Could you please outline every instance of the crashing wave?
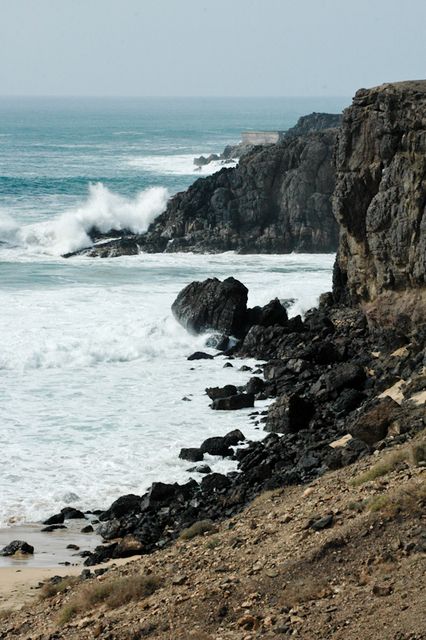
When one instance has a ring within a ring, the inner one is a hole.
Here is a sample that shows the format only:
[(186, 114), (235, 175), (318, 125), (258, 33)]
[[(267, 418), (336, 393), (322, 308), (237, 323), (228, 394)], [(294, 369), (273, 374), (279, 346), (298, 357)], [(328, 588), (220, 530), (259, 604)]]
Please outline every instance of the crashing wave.
[(89, 194), (87, 200), (80, 206), (65, 212), (52, 220), (19, 227), (6, 213), (0, 216), (0, 240), (36, 251), (58, 255), (80, 250), (92, 244), (90, 234), (93, 229), (101, 233), (124, 230), (136, 233), (144, 233), (156, 217), (164, 211), (169, 195), (167, 189), (160, 187), (153, 187), (140, 192), (133, 198), (127, 198), (111, 191), (101, 183), (89, 184)]

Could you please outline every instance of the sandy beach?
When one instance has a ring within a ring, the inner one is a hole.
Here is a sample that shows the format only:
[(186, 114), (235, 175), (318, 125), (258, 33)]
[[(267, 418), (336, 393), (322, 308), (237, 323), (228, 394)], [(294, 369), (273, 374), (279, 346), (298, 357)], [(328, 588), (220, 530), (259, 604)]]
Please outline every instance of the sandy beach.
[[(30, 600), (37, 596), (39, 583), (55, 575), (77, 575), (82, 572), (84, 559), (78, 555), (80, 550), (92, 550), (101, 543), (101, 538), (94, 533), (84, 534), (80, 532), (84, 521), (78, 520), (66, 522), (67, 529), (57, 530), (51, 533), (41, 532), (41, 524), (23, 525), (0, 529), (0, 550), (13, 540), (24, 540), (34, 547), (34, 555), (21, 558), (0, 556), (0, 610), (11, 609), (18, 609)], [(126, 559), (103, 564), (102, 567), (121, 564), (130, 560)], [(79, 550), (66, 548), (69, 544), (77, 545)]]

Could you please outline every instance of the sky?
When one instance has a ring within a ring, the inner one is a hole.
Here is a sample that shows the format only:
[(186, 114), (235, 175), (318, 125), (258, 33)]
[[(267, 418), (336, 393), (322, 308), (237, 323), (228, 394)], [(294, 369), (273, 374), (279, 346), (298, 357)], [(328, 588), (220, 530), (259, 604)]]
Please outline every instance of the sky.
[(117, 96), (352, 96), (358, 88), (373, 86), (384, 82), (426, 77), (426, 0), (0, 0), (0, 95)]

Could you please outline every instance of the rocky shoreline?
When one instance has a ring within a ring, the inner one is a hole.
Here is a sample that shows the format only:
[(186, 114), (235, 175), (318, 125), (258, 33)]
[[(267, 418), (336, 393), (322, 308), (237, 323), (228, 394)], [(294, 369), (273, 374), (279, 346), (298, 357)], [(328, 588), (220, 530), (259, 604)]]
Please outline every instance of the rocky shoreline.
[[(199, 484), (193, 479), (182, 485), (155, 482), (144, 496), (124, 495), (99, 514), (99, 532), (106, 543), (87, 555), (85, 565), (93, 565), (108, 559), (148, 553), (172, 543), (184, 530), (194, 526), (212, 527), (218, 521), (239, 512), (262, 491), (308, 482), (329, 471), (348, 465), (371, 453), (406, 442), (425, 428), (426, 372), (425, 240), (426, 156), (425, 140), (426, 81), (392, 84), (357, 93), (352, 107), (345, 112), (340, 132), (309, 133), (302, 143), (298, 137), (285, 148), (286, 159), (299, 159), (308, 144), (338, 138), (335, 159), (336, 183), (333, 198), (334, 214), (340, 225), (340, 237), (332, 292), (322, 295), (318, 306), (303, 317), (288, 318), (285, 306), (277, 299), (262, 308), (247, 309), (247, 288), (232, 277), (222, 282), (212, 279), (186, 286), (171, 307), (178, 321), (189, 330), (198, 333), (208, 331), (217, 333), (218, 357), (224, 357), (224, 366), (232, 366), (235, 358), (251, 357), (260, 360), (257, 372), (242, 389), (228, 385), (224, 374), (224, 388), (207, 389), (214, 410), (231, 410), (254, 405), (258, 399), (274, 399), (265, 415), (253, 414), (269, 434), (261, 441), (234, 448), (245, 439), (241, 432), (232, 432), (223, 438), (214, 438), (181, 451), (181, 457), (199, 464), (205, 452), (235, 458), (239, 470), (226, 475), (207, 472)], [(182, 198), (191, 199), (201, 187), (196, 183)], [(224, 169), (212, 181), (228, 178)]]
[(210, 176), (196, 180), (187, 191), (175, 194), (169, 201), (165, 210), (150, 226), (145, 234), (135, 234), (127, 230), (113, 229), (104, 235), (94, 228), (88, 231), (94, 246), (64, 256), (86, 255), (92, 257), (112, 257), (142, 253), (182, 252), (213, 253), (228, 251), (248, 253), (334, 252), (337, 248), (338, 228), (332, 212), (331, 198), (334, 188), (335, 174), (332, 160), (338, 125), (342, 119), (340, 115), (315, 113), (301, 118), (295, 127), (288, 130), (280, 143), (248, 147), (244, 146), (225, 150), (224, 157), (235, 154), (241, 159), (236, 167), (224, 168)]

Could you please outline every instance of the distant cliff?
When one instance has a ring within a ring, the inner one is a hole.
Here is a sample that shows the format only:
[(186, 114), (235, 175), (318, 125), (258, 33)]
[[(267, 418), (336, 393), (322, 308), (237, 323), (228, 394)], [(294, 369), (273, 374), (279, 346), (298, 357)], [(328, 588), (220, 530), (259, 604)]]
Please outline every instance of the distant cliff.
[(334, 197), (334, 211), (340, 227), (340, 238), (334, 278), (334, 295), (337, 300), (352, 303), (361, 303), (371, 320), (384, 324), (397, 322), (402, 325), (426, 321), (426, 81), (387, 84), (367, 90), (359, 90), (354, 98), (352, 106), (345, 111), (336, 149), (336, 187)]
[[(220, 252), (232, 250), (242, 253), (330, 252), (337, 250), (338, 228), (332, 212), (331, 198), (335, 183), (334, 169), (332, 160), (337, 130), (325, 128), (328, 123), (335, 125), (339, 116), (324, 114), (313, 114), (303, 119), (303, 134), (297, 135), (293, 132), (280, 143), (255, 147), (242, 157), (237, 167), (224, 169), (208, 177), (197, 180), (187, 191), (176, 194), (169, 202), (165, 212), (156, 219), (145, 235), (129, 235), (120, 239), (115, 239), (86, 251), (89, 256), (109, 256), (145, 252), (175, 252), (182, 251), (205, 252)], [(96, 229), (91, 236), (96, 239)]]

